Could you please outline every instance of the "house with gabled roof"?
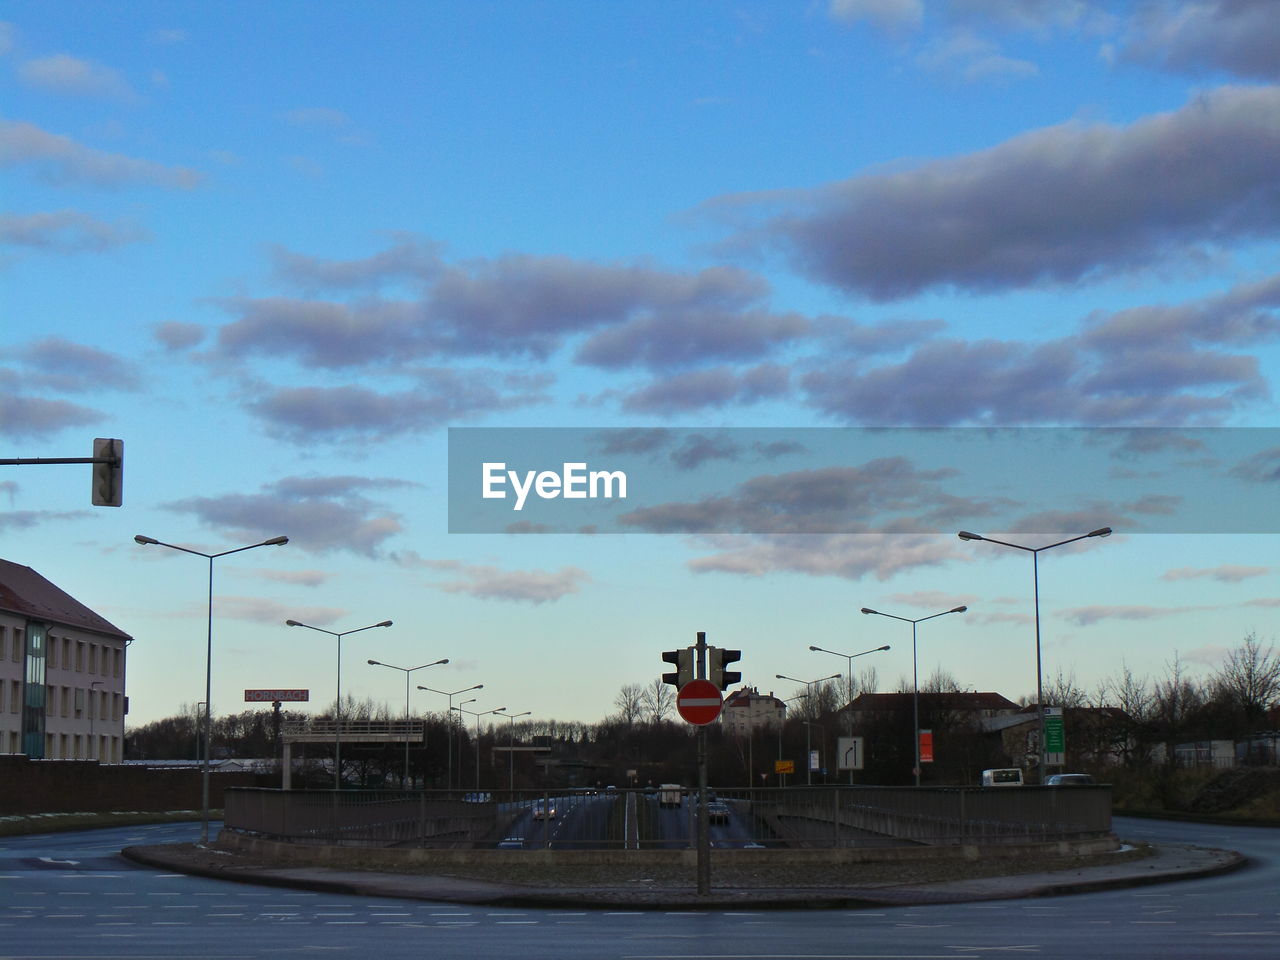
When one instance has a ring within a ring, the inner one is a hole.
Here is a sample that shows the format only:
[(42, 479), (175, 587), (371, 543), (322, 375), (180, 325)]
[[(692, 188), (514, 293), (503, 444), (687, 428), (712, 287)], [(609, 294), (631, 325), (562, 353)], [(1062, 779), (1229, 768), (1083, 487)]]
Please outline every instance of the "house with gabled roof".
[(87, 759), (116, 764), (122, 761), (124, 743), (126, 652), (133, 638), (30, 567), (0, 559), (0, 754), (23, 754), (32, 759)]

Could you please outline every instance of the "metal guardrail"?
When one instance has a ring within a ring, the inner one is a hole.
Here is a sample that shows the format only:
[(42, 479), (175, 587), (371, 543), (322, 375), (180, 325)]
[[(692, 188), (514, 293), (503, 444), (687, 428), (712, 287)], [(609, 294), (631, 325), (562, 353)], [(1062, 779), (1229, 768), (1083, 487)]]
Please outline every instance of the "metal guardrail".
[[(464, 792), (458, 791), (291, 791), (233, 788), (226, 791), (224, 827), (248, 835), (294, 842), (367, 847), (486, 848), (518, 837), (522, 847), (615, 849), (682, 848), (693, 842), (696, 805), (687, 791), (678, 808), (662, 808), (654, 790), (596, 792), (580, 790)], [(839, 847), (1014, 843), (1101, 838), (1111, 832), (1111, 800), (1109, 787), (928, 788), (827, 786), (717, 792), (711, 842), (718, 847), (830, 848)]]

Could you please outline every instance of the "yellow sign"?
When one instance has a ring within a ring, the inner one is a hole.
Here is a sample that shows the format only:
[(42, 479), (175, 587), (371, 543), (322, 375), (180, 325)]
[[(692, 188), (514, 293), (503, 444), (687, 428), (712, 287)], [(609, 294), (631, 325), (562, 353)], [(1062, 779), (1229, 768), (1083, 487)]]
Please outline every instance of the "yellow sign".
[(775, 774), (794, 774), (795, 770), (795, 765), (793, 760), (776, 760), (774, 765), (775, 767)]

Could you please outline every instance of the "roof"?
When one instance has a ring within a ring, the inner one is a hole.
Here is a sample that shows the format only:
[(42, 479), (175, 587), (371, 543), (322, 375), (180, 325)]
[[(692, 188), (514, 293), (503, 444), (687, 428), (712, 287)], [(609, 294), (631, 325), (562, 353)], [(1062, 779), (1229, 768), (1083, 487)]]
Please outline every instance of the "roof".
[(785, 709), (782, 701), (770, 694), (760, 694), (755, 688), (745, 687), (728, 695), (723, 702), (724, 709), (737, 707), (746, 708), (754, 704), (764, 702), (772, 702), (772, 704)]
[[(920, 691), (919, 696), (921, 703), (952, 710), (965, 711), (1015, 711), (1019, 709), (1017, 704), (994, 692), (928, 692)], [(910, 692), (899, 693), (864, 693), (851, 702), (846, 709), (856, 712), (865, 711), (889, 711), (910, 709), (914, 695)]]
[(30, 619), (79, 628), (97, 633), (129, 640), (133, 638), (29, 567), (0, 559), (0, 611), (17, 614)]

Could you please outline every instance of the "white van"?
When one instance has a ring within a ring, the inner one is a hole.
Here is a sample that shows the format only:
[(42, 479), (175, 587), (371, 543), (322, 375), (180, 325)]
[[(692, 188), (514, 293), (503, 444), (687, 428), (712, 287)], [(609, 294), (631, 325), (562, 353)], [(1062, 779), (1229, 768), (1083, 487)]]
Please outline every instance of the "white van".
[(982, 786), (987, 787), (1002, 787), (1021, 786), (1024, 782), (1021, 768), (996, 768), (984, 770), (982, 774)]

